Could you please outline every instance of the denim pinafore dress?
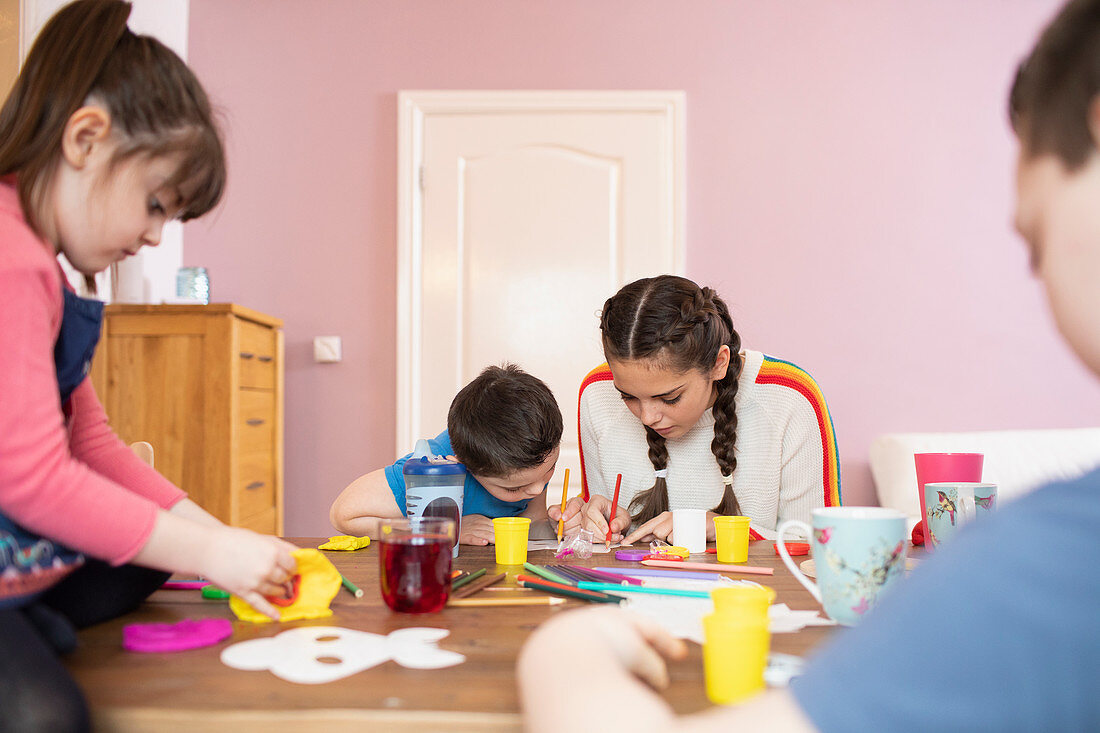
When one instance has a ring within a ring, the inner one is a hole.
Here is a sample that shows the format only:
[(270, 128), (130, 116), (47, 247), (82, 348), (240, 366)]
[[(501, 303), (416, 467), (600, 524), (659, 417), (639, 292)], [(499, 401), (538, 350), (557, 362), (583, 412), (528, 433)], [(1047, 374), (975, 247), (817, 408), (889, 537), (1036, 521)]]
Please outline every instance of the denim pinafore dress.
[[(0, 512), (0, 609), (24, 606), (84, 562), (81, 554), (22, 528)], [(103, 312), (103, 303), (97, 300), (81, 298), (63, 286), (64, 307), (61, 325), (54, 351), (54, 358), (61, 406), (67, 420), (71, 415), (70, 396), (87, 376), (99, 337)]]

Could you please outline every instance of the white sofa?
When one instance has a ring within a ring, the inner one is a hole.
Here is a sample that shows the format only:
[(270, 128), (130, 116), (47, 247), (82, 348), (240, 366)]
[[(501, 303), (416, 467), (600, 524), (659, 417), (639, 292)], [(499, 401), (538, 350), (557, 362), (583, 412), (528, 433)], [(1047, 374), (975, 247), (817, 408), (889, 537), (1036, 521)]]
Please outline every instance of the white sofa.
[(880, 505), (900, 510), (909, 516), (911, 527), (919, 518), (920, 510), (913, 454), (928, 452), (976, 452), (984, 454), (983, 481), (998, 485), (998, 502), (1011, 501), (1050, 481), (1079, 476), (1100, 465), (1100, 428), (1083, 428), (976, 432), (886, 434), (876, 438), (870, 446), (870, 465)]

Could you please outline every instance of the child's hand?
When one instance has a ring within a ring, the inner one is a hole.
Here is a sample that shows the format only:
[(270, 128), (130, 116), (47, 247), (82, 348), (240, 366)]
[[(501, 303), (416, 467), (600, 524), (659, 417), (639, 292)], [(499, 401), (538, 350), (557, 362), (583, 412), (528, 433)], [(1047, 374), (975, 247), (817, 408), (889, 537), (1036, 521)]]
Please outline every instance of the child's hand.
[(640, 526), (623, 540), (622, 544), (631, 544), (637, 541), (655, 538), (671, 542), (673, 526), (673, 520), (671, 511), (665, 511)]
[(279, 620), (279, 613), (264, 596), (287, 596), (290, 589), (290, 582), (297, 569), (297, 564), (291, 553), (297, 547), (276, 537), (263, 535), (244, 529), (221, 526), (210, 528), (210, 538), (200, 563), (200, 573), (211, 582), (229, 592), (238, 595), (254, 608), (275, 620)]
[(564, 514), (562, 513), (560, 505), (556, 504), (547, 508), (547, 514), (556, 531), (557, 523), (560, 518), (564, 517), (564, 523), (563, 532), (566, 534), (581, 527), (584, 520), (583, 511), (585, 507), (585, 503), (579, 495), (569, 500), (566, 505)]
[(669, 679), (664, 659), (682, 659), (687, 653), (685, 642), (675, 638), (655, 622), (642, 616), (605, 606), (561, 614), (539, 627), (531, 636), (521, 653), (519, 663), (521, 686), (529, 675), (542, 675), (546, 664), (563, 656), (574, 660), (580, 657), (591, 668), (604, 669), (613, 666), (625, 669), (657, 689), (668, 687)]
[[(585, 507), (583, 514), (583, 523), (585, 528), (593, 531), (596, 540), (602, 540), (606, 538), (608, 530), (608, 518), (611, 512), (611, 500), (601, 495), (593, 494)], [(623, 537), (622, 533), (631, 525), (631, 518), (628, 509), (620, 505), (616, 512), (615, 518), (611, 523), (611, 542), (620, 542)]]
[(463, 544), (483, 546), (494, 543), (495, 538), (492, 520), (484, 515), (463, 515), (461, 523), (461, 531), (458, 543)]

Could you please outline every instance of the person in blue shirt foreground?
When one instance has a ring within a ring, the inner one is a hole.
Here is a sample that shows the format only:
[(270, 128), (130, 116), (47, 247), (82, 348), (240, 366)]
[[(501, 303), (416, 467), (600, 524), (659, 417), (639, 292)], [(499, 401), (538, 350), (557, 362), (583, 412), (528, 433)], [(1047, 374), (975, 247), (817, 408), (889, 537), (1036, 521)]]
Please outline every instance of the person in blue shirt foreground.
[[(827, 731), (981, 730), (1012, 731), (1100, 731), (1100, 575), (1094, 566), (1100, 556), (1100, 470), (1076, 480), (1046, 486), (1004, 508), (987, 522), (976, 524), (933, 555), (854, 629), (838, 632), (787, 690), (770, 691), (739, 707), (715, 709), (679, 720), (665, 701), (644, 684), (661, 688), (669, 679), (663, 659), (683, 656), (683, 645), (643, 619), (605, 608), (560, 615), (533, 634), (520, 657), (518, 674), (528, 730)], [(1100, 376), (1100, 0), (1076, 0), (1063, 7), (1019, 69), (1008, 104), (1018, 143), (1016, 228), (1029, 246), (1033, 271), (1042, 280), (1059, 330), (1087, 367)], [(589, 669), (580, 688), (574, 671)]]

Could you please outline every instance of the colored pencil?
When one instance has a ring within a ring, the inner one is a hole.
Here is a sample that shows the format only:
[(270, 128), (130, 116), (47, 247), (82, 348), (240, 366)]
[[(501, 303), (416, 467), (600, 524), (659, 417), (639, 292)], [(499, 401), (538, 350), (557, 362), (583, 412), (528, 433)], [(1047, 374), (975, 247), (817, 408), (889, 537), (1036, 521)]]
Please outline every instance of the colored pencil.
[(482, 589), (486, 592), (526, 592), (532, 590), (528, 588), (509, 586), (501, 587), (494, 586)]
[(517, 576), (517, 581), (524, 582), (552, 587), (557, 587), (564, 590), (577, 591), (594, 596), (606, 597), (606, 594), (596, 591), (579, 591), (576, 585), (557, 583), (553, 582), (540, 577), (530, 576), (521, 574)]
[(557, 534), (557, 538), (559, 542), (563, 539), (564, 525), (564, 513), (567, 502), (570, 469), (566, 468), (564, 471), (564, 477), (561, 501), (561, 509), (562, 515), (559, 519)]
[(341, 574), (341, 580), (342, 586), (350, 592), (357, 598), (361, 598), (364, 596), (364, 592)]
[(447, 602), (447, 607), (481, 607), (504, 606), (524, 606), (557, 605), (565, 603), (564, 598), (548, 596), (539, 596), (533, 597), (528, 596), (512, 598), (463, 598)]
[(711, 580), (717, 580), (722, 577), (720, 573), (689, 572), (643, 568), (626, 568), (596, 567), (597, 570), (613, 573), (617, 573), (638, 578), (665, 578)]
[(719, 565), (715, 564), (657, 560), (643, 560), (642, 565), (665, 568), (691, 570), (703, 570), (712, 572), (735, 573), (763, 575), (774, 575), (774, 569), (766, 567)]
[(592, 602), (613, 603), (620, 603), (622, 599), (603, 593), (594, 592), (547, 582), (543, 583), (527, 576), (522, 576), (519, 581), (522, 586), (556, 595)]
[(574, 569), (583, 571), (592, 577), (593, 580), (613, 583), (624, 583), (634, 585), (641, 585), (642, 581), (621, 574), (599, 570), (594, 568), (590, 568), (575, 566), (568, 566)]
[(620, 472), (617, 476), (616, 483), (609, 520), (608, 521), (609, 526), (605, 541), (606, 546), (610, 551), (610, 547), (612, 534), (611, 524), (615, 518), (617, 510), (617, 505), (622, 479), (622, 475)]
[(507, 575), (505, 572), (492, 577), (486, 576), (475, 581), (465, 585), (456, 591), (452, 590), (451, 598), (462, 598), (470, 596), (504, 579)]
[(451, 579), (453, 580), (458, 578), (463, 575), (466, 571), (456, 569), (452, 572)]
[(620, 592), (678, 596), (709, 599), (711, 597), (708, 591), (656, 588), (641, 586), (619, 585), (615, 584), (590, 582), (578, 582), (578, 587), (582, 589), (603, 591), (613, 594), (622, 593)]
[(484, 568), (464, 576), (452, 582), (451, 588), (452, 592), (465, 584), (474, 580), (480, 577), (486, 573), (486, 569)]
[(534, 574), (552, 582), (567, 585), (572, 585), (572, 581), (548, 568), (525, 562), (524, 568)]
[(577, 582), (589, 579), (575, 571), (560, 565), (547, 566), (550, 571), (565, 577), (567, 583), (574, 584)]

